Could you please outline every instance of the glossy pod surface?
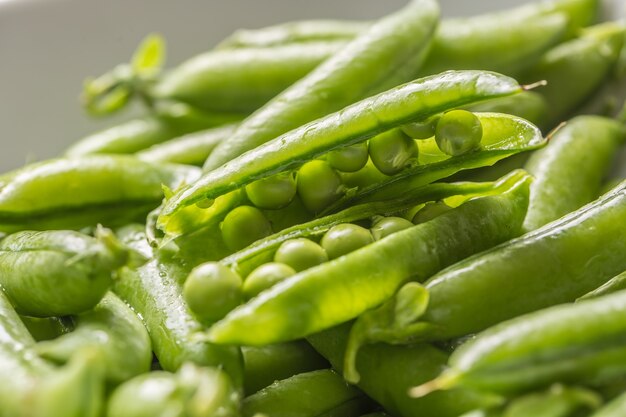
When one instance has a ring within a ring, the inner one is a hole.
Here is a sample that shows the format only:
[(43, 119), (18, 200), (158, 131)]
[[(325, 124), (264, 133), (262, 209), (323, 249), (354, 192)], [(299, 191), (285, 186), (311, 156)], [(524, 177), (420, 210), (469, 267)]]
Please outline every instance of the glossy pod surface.
[(432, 277), (425, 285), (430, 295), (429, 306), (421, 320), (435, 326), (423, 336), (427, 339), (444, 340), (477, 332), (503, 320), (559, 303), (570, 302), (595, 288), (626, 269), (626, 258), (622, 255), (626, 250), (626, 235), (623, 230), (626, 223), (626, 182), (617, 187), (597, 200), (535, 231), (464, 260)]
[(163, 197), (162, 184), (175, 188), (182, 183), (195, 180), (200, 172), (196, 168), (178, 165), (163, 164), (159, 166), (138, 160), (130, 156), (94, 155), (85, 157), (55, 159), (33, 164), (0, 176), (0, 230), (6, 232), (28, 229), (77, 229), (98, 224), (125, 224), (134, 218), (143, 216), (159, 204)]

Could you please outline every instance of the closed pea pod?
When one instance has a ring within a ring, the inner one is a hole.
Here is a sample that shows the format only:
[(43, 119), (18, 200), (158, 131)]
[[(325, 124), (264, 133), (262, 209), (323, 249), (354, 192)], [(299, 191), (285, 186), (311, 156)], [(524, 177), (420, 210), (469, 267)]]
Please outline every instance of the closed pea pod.
[[(501, 323), (481, 333), (475, 338), (460, 347), (451, 355), (448, 368), (438, 379), (412, 390), (413, 395), (427, 394), (428, 389), (446, 388), (457, 385), (466, 385), (508, 394), (539, 387), (555, 382), (568, 382), (585, 381), (599, 383), (624, 375), (623, 359), (626, 355), (626, 348), (623, 337), (625, 323), (623, 317), (625, 293), (623, 291), (596, 299), (574, 304), (567, 304), (542, 310)], [(576, 325), (576, 333), (570, 330)]]
[(104, 295), (112, 283), (112, 273), (130, 261), (129, 251), (116, 240), (110, 231), (100, 229), (96, 238), (70, 231), (18, 232), (2, 240), (0, 244), (0, 284), (18, 311), (23, 314), (38, 317), (61, 316), (82, 313), (94, 307)]
[(35, 348), (36, 352), (44, 358), (60, 363), (65, 363), (82, 350), (89, 349), (94, 350), (105, 365), (105, 372), (108, 381), (113, 384), (118, 384), (134, 376), (149, 371), (152, 360), (152, 354), (150, 340), (143, 324), (133, 311), (116, 296), (109, 292), (94, 309), (76, 317), (75, 329), (53, 340), (38, 343)]
[(587, 299), (595, 298), (601, 296), (626, 289), (626, 271), (625, 271), (614, 277), (599, 287), (578, 298), (576, 301), (581, 301)]
[(330, 364), (304, 340), (289, 342), (259, 347), (243, 346), (242, 350), (244, 361), (244, 390), (247, 395), (253, 394), (279, 380), (283, 380), (298, 374), (321, 369), (327, 369)]
[[(527, 205), (528, 177), (523, 175), (505, 186), (501, 195), (488, 196), (469, 201), (451, 212), (432, 221), (394, 234), (349, 254), (293, 276), (233, 311), (209, 330), (208, 338), (219, 343), (235, 343), (260, 345), (295, 339), (327, 328), (353, 318), (389, 298), (402, 283), (411, 278), (424, 279), (443, 267), (460, 259), (480, 248), (489, 247), (519, 233), (518, 227)], [(298, 315), (284, 314), (298, 304)], [(436, 243), (440, 239), (446, 244), (441, 246)], [(483, 214), (487, 211), (492, 214), (487, 218)], [(298, 302), (303, 299), (307, 299), (306, 305)], [(262, 327), (258, 325), (259, 320), (266, 324)], [(457, 230), (465, 230), (462, 235)]]
[(331, 370), (319, 370), (296, 375), (287, 379), (279, 381), (244, 399), (242, 406), (242, 416), (247, 417), (252, 417), (258, 413), (279, 417), (287, 417), (291, 416), (310, 417), (325, 416), (323, 417), (344, 416), (357, 417), (371, 409), (373, 406), (370, 400), (357, 389), (346, 384), (341, 377)]
[(183, 104), (177, 103), (158, 110), (154, 114), (136, 119), (133, 119), (97, 132), (80, 139), (66, 150), (65, 155), (69, 157), (74, 157), (95, 154), (131, 154), (161, 143), (182, 135), (240, 120), (244, 117), (240, 115), (217, 115), (205, 114)]
[(523, 227), (527, 230), (533, 230), (557, 219), (591, 201), (599, 194), (602, 183), (607, 171), (621, 144), (626, 141), (626, 127), (614, 120), (596, 116), (580, 116), (571, 120), (553, 135), (547, 147), (534, 153), (524, 167), (537, 179), (531, 187), (531, 196), (529, 210)]
[(232, 124), (228, 125), (200, 131), (179, 137), (154, 145), (136, 153), (137, 158), (150, 162), (166, 162), (190, 165), (201, 166), (211, 152), (222, 140), (226, 140), (233, 132), (236, 125)]
[(11, 232), (20, 230), (65, 229), (77, 229), (94, 226), (99, 223), (106, 225), (119, 225), (142, 217), (159, 204), (163, 197), (163, 184), (173, 188), (196, 179), (199, 173), (197, 168), (171, 164), (154, 165), (126, 155), (94, 155), (77, 158), (60, 158), (32, 164), (0, 176), (0, 231)]
[(237, 156), (304, 124), (338, 110), (363, 98), (411, 80), (425, 58), (439, 17), (439, 7), (435, 0), (411, 0), (408, 5), (399, 11), (383, 18), (346, 45), (305, 77), (282, 92), (247, 119), (228, 142), (224, 142), (209, 158), (204, 167), (206, 171), (211, 171)]

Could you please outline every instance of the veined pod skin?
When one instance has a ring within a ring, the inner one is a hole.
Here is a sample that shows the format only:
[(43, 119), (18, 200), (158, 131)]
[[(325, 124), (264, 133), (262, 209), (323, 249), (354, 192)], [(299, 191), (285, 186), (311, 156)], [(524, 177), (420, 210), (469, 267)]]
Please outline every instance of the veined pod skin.
[(159, 110), (154, 114), (139, 118), (130, 120), (97, 132), (87, 136), (78, 141), (66, 150), (65, 156), (72, 157), (94, 154), (131, 154), (154, 145), (185, 134), (229, 123), (235, 122), (244, 118), (246, 114), (206, 114), (180, 103), (166, 105), (165, 109)]
[(11, 232), (22, 230), (69, 229), (79, 229), (99, 224), (110, 225), (126, 224), (136, 218), (140, 218), (159, 205), (163, 197), (162, 184), (174, 189), (182, 184), (194, 181), (199, 175), (198, 168), (171, 164), (151, 164), (126, 155), (92, 155), (83, 157), (54, 159), (32, 164), (0, 176), (0, 231)]
[[(410, 346), (395, 346), (381, 343), (362, 347), (356, 361), (362, 377), (357, 386), (394, 416), (403, 417), (421, 416), (456, 417), (465, 412), (498, 403), (499, 399), (493, 396), (462, 388), (448, 391), (436, 392), (431, 395), (418, 399), (413, 399), (407, 396), (407, 389), (422, 382), (426, 382), (439, 374), (448, 360), (448, 354), (428, 344), (417, 344)], [(318, 352), (328, 359), (336, 370), (343, 371), (344, 356), (351, 324), (347, 323), (312, 335), (306, 338)]]
[(276, 172), (298, 167), (306, 161), (339, 147), (363, 141), (377, 134), (420, 118), (426, 118), (449, 108), (461, 106), (482, 100), (520, 93), (524, 89), (512, 79), (498, 74), (478, 71), (452, 71), (436, 76), (423, 78), (361, 101), (337, 112), (303, 126), (276, 138), (206, 174), (191, 186), (186, 187), (173, 196), (164, 206), (158, 221), (160, 229), (167, 229), (168, 218), (185, 207), (203, 200), (212, 199)]
[(116, 385), (144, 372), (148, 372), (152, 363), (152, 350), (149, 336), (141, 321), (133, 311), (113, 293), (108, 292), (94, 309), (76, 316), (74, 330), (55, 339), (38, 343), (35, 348), (36, 352), (41, 356), (57, 363), (66, 363), (81, 350), (90, 349), (97, 353), (104, 366), (106, 377), (109, 383)]
[(204, 164), (205, 171), (211, 171), (237, 156), (304, 124), (333, 112), (371, 95), (411, 80), (427, 54), (440, 14), (438, 3), (434, 0), (412, 0), (403, 9), (383, 18), (342, 48), (303, 78), (279, 94), (244, 121), (230, 140), (217, 147)]
[[(242, 385), (243, 366), (241, 352), (237, 347), (216, 346), (196, 339), (193, 335), (203, 329), (202, 325), (193, 317), (182, 297), (182, 284), (189, 271), (174, 262), (169, 262), (156, 258), (136, 269), (126, 268), (121, 270), (113, 288), (114, 292), (132, 308), (141, 318), (150, 336), (153, 350), (162, 368), (167, 371), (176, 371), (185, 362), (191, 362), (200, 366), (222, 367), (237, 387)], [(153, 254), (142, 229), (130, 226), (119, 231), (120, 238), (127, 244), (149, 257)]]
[(138, 158), (153, 163), (159, 163), (163, 162), (170, 163), (201, 166), (216, 146), (221, 142), (229, 137), (234, 131), (237, 125), (235, 124), (228, 124), (228, 125), (192, 133), (182, 136), (154, 145), (134, 154)]
[(113, 272), (130, 261), (130, 253), (114, 237), (110, 231), (99, 229), (95, 238), (78, 232), (70, 231), (23, 231), (12, 234), (0, 241), (0, 285), (19, 313), (36, 317), (62, 316), (82, 313), (94, 307), (102, 298), (111, 285)]
[(356, 417), (373, 409), (374, 405), (367, 397), (356, 388), (349, 385), (337, 374), (333, 370), (324, 369), (295, 375), (287, 379), (280, 380), (243, 400), (242, 407), (242, 417), (252, 417), (258, 414), (276, 417)]
[[(501, 323), (486, 330), (461, 346), (451, 355), (448, 368), (435, 380), (422, 386), (426, 390), (429, 384), (434, 388), (445, 388), (455, 386), (468, 386), (508, 395), (547, 386), (552, 383), (575, 383), (580, 380), (593, 385), (623, 377), (626, 372), (624, 362), (626, 347), (624, 342), (626, 291), (620, 292), (574, 304), (565, 304), (533, 312)], [(411, 394), (419, 394), (420, 388), (413, 389)]]
[(296, 341), (260, 347), (243, 346), (242, 350), (244, 362), (244, 391), (248, 396), (270, 385), (275, 381), (286, 379), (298, 374), (328, 368), (328, 362), (321, 356), (304, 340)]
[(446, 340), (474, 333), (504, 320), (560, 303), (570, 302), (592, 290), (626, 269), (626, 235), (623, 228), (626, 223), (626, 181), (593, 202), (566, 216), (525, 235), (463, 260), (432, 277), (425, 283), (430, 299), (428, 306), (420, 321), (431, 324), (429, 329), (415, 338), (424, 340)]
[(149, 93), (156, 99), (163, 99), (181, 101), (202, 110), (210, 112), (228, 112), (248, 114), (258, 109), (279, 93), (290, 86), (309, 73), (344, 46), (344, 42), (336, 42), (330, 40), (306, 44), (305, 49), (298, 45), (282, 45), (271, 47), (252, 47), (229, 50), (214, 50), (194, 57), (164, 74)]
[(626, 142), (626, 127), (618, 121), (598, 116), (579, 116), (571, 120), (554, 134), (546, 147), (535, 152), (525, 165), (525, 169), (534, 176), (535, 180), (531, 186), (531, 197), (528, 211), (523, 228), (527, 231), (534, 230), (575, 210), (596, 198), (600, 192), (603, 180), (616, 155), (620, 145)]
[(474, 199), (430, 221), (398, 232), (349, 254), (291, 276), (233, 311), (209, 329), (207, 337), (214, 342), (230, 344), (261, 345), (296, 339), (331, 327), (354, 318), (366, 310), (376, 306), (390, 298), (401, 285), (410, 279), (423, 280), (443, 268), (471, 254), (490, 247), (518, 235), (528, 202), (529, 175), (520, 175), (499, 194)]

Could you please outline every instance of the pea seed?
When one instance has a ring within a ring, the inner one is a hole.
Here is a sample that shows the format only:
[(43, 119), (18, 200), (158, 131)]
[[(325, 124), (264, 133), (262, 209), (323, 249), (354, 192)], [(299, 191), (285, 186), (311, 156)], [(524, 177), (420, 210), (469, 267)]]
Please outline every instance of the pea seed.
[(358, 249), (371, 243), (375, 240), (369, 230), (357, 225), (347, 223), (334, 226), (325, 234), (321, 241), (321, 245), (326, 251), (330, 259), (334, 259)]
[(356, 172), (365, 166), (369, 158), (367, 142), (362, 142), (357, 144), (340, 148), (330, 152), (327, 156), (327, 161), (331, 166), (339, 171), (346, 172)]
[(254, 207), (244, 205), (236, 208), (227, 214), (221, 226), (222, 237), (227, 247), (231, 250), (235, 251), (245, 247), (257, 240), (271, 234), (271, 225), (260, 210)]
[(303, 165), (298, 172), (297, 179), (297, 191), (305, 207), (311, 212), (318, 213), (338, 199), (341, 195), (341, 191), (343, 187), (340, 176), (327, 162), (319, 160), (314, 160)]
[(441, 151), (452, 156), (460, 155), (468, 152), (478, 147), (482, 138), (483, 132), (482, 125), (477, 116), (470, 112), (465, 110), (453, 110), (443, 114), (437, 125), (435, 135), (436, 142)]
[(244, 282), (243, 287), (243, 293), (246, 299), (250, 299), (288, 277), (296, 274), (296, 271), (291, 267), (285, 264), (273, 262), (271, 262), (258, 267), (250, 273)]
[(299, 272), (328, 261), (328, 256), (325, 250), (318, 244), (310, 240), (303, 238), (299, 238), (284, 242), (277, 250), (274, 257), (275, 262), (286, 264)]
[(296, 182), (293, 173), (282, 173), (274, 176), (256, 181), (246, 186), (246, 193), (251, 202), (257, 207), (265, 209), (278, 209), (287, 206), (292, 200), (296, 193)]
[(399, 217), (383, 217), (374, 223), (371, 229), (371, 233), (375, 240), (379, 240), (387, 236), (397, 232), (413, 226), (413, 223), (406, 219)]
[(414, 140), (408, 136), (399, 129), (394, 129), (378, 135), (369, 140), (368, 148), (370, 157), (373, 163), (380, 172), (387, 175), (393, 175), (399, 172), (408, 166), (417, 158), (418, 152), (418, 147)]

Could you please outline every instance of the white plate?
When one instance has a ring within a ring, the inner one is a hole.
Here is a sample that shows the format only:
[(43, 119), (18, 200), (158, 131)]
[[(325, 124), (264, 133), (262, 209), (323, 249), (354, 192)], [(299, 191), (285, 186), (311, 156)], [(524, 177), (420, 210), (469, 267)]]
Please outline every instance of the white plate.
[[(302, 0), (201, 0), (0, 0), (0, 160), (0, 172), (20, 166), (26, 162), (58, 155), (71, 143), (88, 133), (130, 117), (129, 113), (104, 121), (90, 120), (82, 113), (78, 101), (83, 79), (89, 75), (97, 75), (117, 64), (127, 60), (138, 42), (145, 34), (155, 31), (165, 34), (169, 47), (169, 63), (174, 64), (196, 53), (206, 50), (238, 27), (259, 27), (288, 20), (307, 18), (375, 18), (402, 6), (406, 0), (318, 0), (314, 2)], [(441, 0), (444, 15), (466, 15), (521, 4), (528, 0)], [(613, 16), (624, 12), (624, 0), (607, 0), (607, 13)]]

